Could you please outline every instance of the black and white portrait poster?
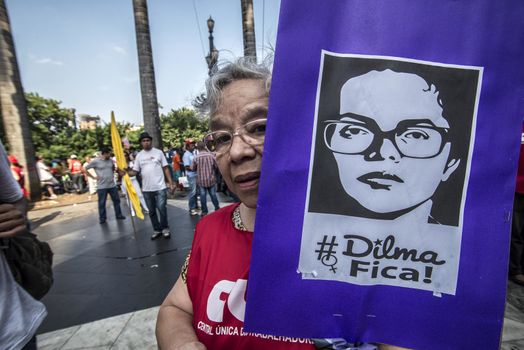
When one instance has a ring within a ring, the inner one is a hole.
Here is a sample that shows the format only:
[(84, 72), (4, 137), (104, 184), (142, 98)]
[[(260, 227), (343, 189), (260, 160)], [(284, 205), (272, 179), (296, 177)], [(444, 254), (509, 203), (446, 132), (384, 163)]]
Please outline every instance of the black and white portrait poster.
[(376, 56), (346, 55), (323, 51), (319, 78), (306, 210), (304, 217), (299, 269), (305, 278), (335, 280), (364, 285), (382, 284), (427, 290), (437, 293), (455, 294), (462, 232), (462, 216), (466, 195), (477, 105), (482, 77), (482, 68)]

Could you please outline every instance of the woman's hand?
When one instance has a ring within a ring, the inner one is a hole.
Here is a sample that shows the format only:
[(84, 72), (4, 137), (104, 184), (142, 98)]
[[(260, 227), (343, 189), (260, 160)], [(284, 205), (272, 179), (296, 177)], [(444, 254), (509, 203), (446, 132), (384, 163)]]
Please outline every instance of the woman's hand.
[(27, 222), (24, 213), (15, 206), (14, 204), (0, 204), (0, 238), (11, 237), (22, 233), (27, 230)]

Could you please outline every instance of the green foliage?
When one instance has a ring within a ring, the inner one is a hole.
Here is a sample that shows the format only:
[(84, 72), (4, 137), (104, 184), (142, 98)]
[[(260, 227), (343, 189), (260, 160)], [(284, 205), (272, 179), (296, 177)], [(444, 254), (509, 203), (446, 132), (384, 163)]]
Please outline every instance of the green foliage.
[[(28, 115), (31, 127), (31, 134), (36, 153), (44, 156), (47, 160), (68, 158), (71, 154), (75, 154), (81, 157), (91, 155), (99, 149), (102, 144), (110, 144), (110, 129), (108, 125), (98, 127), (94, 130), (79, 130), (75, 128), (74, 117), (75, 119), (74, 110), (62, 107), (60, 101), (55, 100), (42, 97), (35, 93), (27, 93), (26, 98), (28, 110)], [(132, 126), (129, 123), (121, 125), (121, 128), (129, 128)]]
[(56, 100), (44, 98), (35, 93), (26, 93), (27, 106), (33, 144), (36, 151), (45, 150), (50, 144), (55, 146), (54, 140), (57, 135), (65, 135), (66, 139), (71, 136), (74, 130), (72, 127), (74, 122), (74, 112), (73, 110), (60, 107), (61, 102)]
[(71, 154), (75, 154), (80, 157), (84, 157), (88, 155), (91, 155), (99, 149), (98, 143), (103, 137), (103, 128), (96, 128), (99, 130), (75, 130), (74, 128), (70, 128), (55, 135), (52, 142), (48, 146), (41, 149), (37, 149), (37, 152), (48, 159), (56, 158), (61, 159), (68, 158)]
[(161, 131), (164, 147), (181, 147), (185, 139), (191, 138), (195, 140), (201, 140), (208, 130), (208, 119), (200, 118), (194, 109), (184, 107), (176, 110), (172, 110), (166, 115), (162, 115), (160, 119), (161, 121)]
[[(43, 156), (47, 159), (66, 159), (73, 153), (82, 158), (95, 152), (103, 145), (111, 146), (110, 123), (99, 126), (94, 130), (79, 130), (74, 128), (74, 110), (62, 107), (60, 101), (42, 97), (35, 93), (27, 93), (26, 97), (28, 109), (28, 114), (31, 126), (31, 133), (36, 153)], [(208, 121), (199, 117), (195, 110), (188, 108), (181, 108), (176, 110), (172, 110), (167, 114), (161, 116), (161, 132), (165, 147), (180, 147), (185, 139), (190, 138), (200, 141), (208, 129)], [(116, 124), (122, 138), (127, 137), (132, 147), (139, 148), (138, 138), (143, 128), (136, 129), (132, 124), (126, 122)]]

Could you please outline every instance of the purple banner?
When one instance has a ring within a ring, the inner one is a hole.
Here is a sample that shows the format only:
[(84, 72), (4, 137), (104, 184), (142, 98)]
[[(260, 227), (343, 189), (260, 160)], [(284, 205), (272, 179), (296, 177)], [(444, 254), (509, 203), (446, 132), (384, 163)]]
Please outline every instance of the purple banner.
[(499, 348), (503, 320), (511, 213), (524, 103), (524, 3), (520, 1), (350, 1), (282, 0), (267, 132), (248, 290), (245, 329), (251, 332), (306, 338), (344, 338), (351, 341), (380, 342), (410, 348), (436, 349)]

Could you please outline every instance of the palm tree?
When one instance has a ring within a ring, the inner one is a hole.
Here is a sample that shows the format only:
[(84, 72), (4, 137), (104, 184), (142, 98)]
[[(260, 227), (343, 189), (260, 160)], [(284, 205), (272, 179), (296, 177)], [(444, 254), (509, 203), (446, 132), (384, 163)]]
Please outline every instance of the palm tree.
[(160, 128), (159, 108), (157, 98), (154, 69), (147, 7), (147, 0), (133, 0), (134, 15), (136, 36), (138, 55), (140, 79), (144, 124), (144, 128), (153, 138), (153, 146), (162, 150), (162, 142)]
[(254, 21), (253, 0), (241, 0), (242, 16), (243, 37), (244, 45), (244, 57), (251, 57), (256, 62), (256, 45), (255, 40)]
[(15, 155), (18, 159), (25, 167), (25, 186), (29, 192), (31, 201), (40, 198), (40, 184), (36, 168), (34, 148), (32, 143), (27, 111), (27, 107), (19, 71), (11, 29), (6, 6), (4, 0), (0, 0), (0, 112), (3, 122), (4, 129), (11, 154)]

